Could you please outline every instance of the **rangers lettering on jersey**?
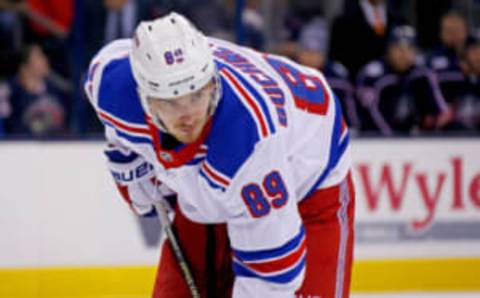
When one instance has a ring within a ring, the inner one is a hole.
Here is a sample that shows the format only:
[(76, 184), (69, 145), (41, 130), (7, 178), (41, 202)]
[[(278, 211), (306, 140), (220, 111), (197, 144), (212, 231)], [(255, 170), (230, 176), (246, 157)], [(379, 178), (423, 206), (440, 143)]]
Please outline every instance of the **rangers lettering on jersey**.
[(287, 114), (285, 110), (285, 97), (284, 93), (280, 88), (275, 80), (257, 67), (242, 55), (224, 47), (216, 47), (214, 50), (215, 57), (219, 58), (241, 72), (246, 74), (256, 82), (259, 83), (262, 88), (276, 107), (277, 115), (279, 122), (282, 126), (286, 127), (288, 123), (287, 118)]

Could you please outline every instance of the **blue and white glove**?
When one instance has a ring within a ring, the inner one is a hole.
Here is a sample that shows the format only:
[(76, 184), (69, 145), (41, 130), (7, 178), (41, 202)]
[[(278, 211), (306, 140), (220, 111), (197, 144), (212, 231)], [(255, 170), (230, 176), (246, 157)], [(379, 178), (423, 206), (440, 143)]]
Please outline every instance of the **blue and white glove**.
[(116, 183), (118, 189), (123, 198), (129, 205), (132, 210), (137, 214), (141, 216), (151, 216), (156, 214), (153, 204), (165, 199), (170, 203), (165, 205), (172, 207), (176, 200), (176, 193), (156, 179), (153, 166), (149, 163), (141, 156), (132, 151), (115, 146), (109, 145), (105, 151), (108, 161), (108, 166)]

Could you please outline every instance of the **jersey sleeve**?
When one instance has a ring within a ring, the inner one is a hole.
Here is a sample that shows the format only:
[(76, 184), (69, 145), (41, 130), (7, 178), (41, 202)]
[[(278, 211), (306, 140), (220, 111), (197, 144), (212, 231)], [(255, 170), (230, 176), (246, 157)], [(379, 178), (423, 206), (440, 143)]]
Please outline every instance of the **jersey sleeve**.
[(131, 41), (128, 39), (120, 39), (109, 44), (100, 50), (90, 63), (84, 79), (83, 86), (85, 94), (88, 99), (94, 108), (97, 109), (99, 105), (99, 101), (101, 85), (104, 81), (104, 70), (115, 60), (127, 56), (131, 46)]
[(165, 199), (169, 202), (175, 201), (176, 193), (169, 188), (164, 184), (156, 179), (155, 174), (154, 167), (149, 163), (140, 155), (123, 145), (116, 137), (116, 133), (113, 128), (106, 126), (107, 145), (104, 151), (107, 161), (107, 165), (112, 175), (119, 193), (122, 198), (137, 215), (144, 216), (148, 216), (156, 214), (153, 205), (154, 201)]

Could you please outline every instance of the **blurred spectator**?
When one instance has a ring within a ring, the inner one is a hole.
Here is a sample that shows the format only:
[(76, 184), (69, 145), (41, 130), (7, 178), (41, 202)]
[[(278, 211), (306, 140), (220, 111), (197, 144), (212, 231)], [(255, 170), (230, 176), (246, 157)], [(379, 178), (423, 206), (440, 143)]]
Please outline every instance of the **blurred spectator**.
[(24, 29), (25, 37), (25, 43), (30, 44), (32, 43), (39, 44), (45, 52), (51, 64), (52, 69), (63, 78), (70, 78), (69, 48), (68, 39), (73, 21), (74, 9), (74, 0), (23, 0), (20, 9), (26, 20)]
[(384, 135), (389, 135), (401, 133), (406, 134), (416, 130), (431, 131), (445, 127), (451, 121), (451, 113), (442, 95), (436, 79), (433, 73), (425, 67), (416, 65), (415, 35), (413, 27), (408, 26), (401, 26), (393, 29), (389, 39), (387, 51), (384, 58), (369, 63), (360, 71), (357, 82), (358, 97), (364, 109), (364, 114), (362, 120), (362, 130), (379, 132)]
[(361, 67), (370, 61), (381, 57), (384, 53), (386, 45), (386, 39), (392, 27), (403, 22), (400, 18), (392, 13), (389, 9), (386, 0), (358, 0), (354, 8), (339, 17), (334, 21), (331, 33), (329, 55), (332, 60), (338, 61), (345, 65), (349, 71), (352, 78), (354, 78)]
[[(183, 0), (189, 3), (185, 10), (184, 8), (185, 15), (187, 15), (201, 31), (206, 33), (207, 35), (214, 36), (230, 40), (234, 40), (233, 28), (235, 9), (233, 4), (234, 0)], [(254, 19), (259, 17), (263, 19), (263, 16), (257, 16), (254, 14), (258, 13), (258, 1), (252, 1), (252, 3), (248, 3), (247, 9), (253, 13)], [(260, 24), (255, 24), (263, 34), (263, 20), (262, 20)], [(169, 11), (177, 11), (176, 5), (167, 6)], [(173, 4), (180, 1), (169, 1)]]
[(451, 11), (442, 17), (440, 25), (440, 35), (441, 45), (437, 46), (427, 58), (427, 66), (431, 68), (437, 75), (442, 92), (449, 104), (455, 105), (459, 97), (463, 92), (463, 83), (465, 79), (460, 64), (460, 56), (463, 51), (468, 32), (467, 24), (464, 16), (457, 12)]
[(122, 38), (127, 38), (131, 37), (134, 30), (140, 21), (145, 20), (149, 20), (159, 16), (165, 12), (160, 5), (153, 0), (83, 0), (83, 8), (84, 12), (83, 21), (83, 34), (86, 45), (86, 61), (89, 61), (100, 48), (107, 43), (115, 39)]
[(320, 18), (324, 19), (324, 5), (323, 1), (301, 0), (288, 0), (287, 11), (285, 18), (285, 24), (287, 28), (288, 32), (288, 40), (299, 40), (301, 32), (304, 26), (311, 23), (312, 19), (316, 18)]
[(72, 116), (72, 121), (71, 126), (74, 133), (85, 134), (96, 133), (101, 131), (102, 127), (88, 102), (85, 98), (79, 82), (83, 81), (88, 60), (89, 62), (102, 46), (114, 39), (123, 38), (129, 38), (140, 21), (145, 20), (149, 20), (160, 16), (166, 12), (160, 2), (165, 2), (157, 0), (77, 0), (72, 50), (73, 62), (73, 76), (75, 84), (75, 90), (73, 99)]
[(57, 32), (50, 26), (40, 19), (33, 16), (29, 19), (33, 31), (40, 36), (51, 36), (63, 32), (69, 32), (72, 23), (74, 11), (73, 12), (74, 0), (26, 0), (27, 8), (36, 15), (40, 15), (44, 21), (46, 19), (56, 27)]
[(0, 100), (0, 113), (4, 115), (4, 126), (6, 134), (15, 135), (42, 136), (52, 136), (65, 133), (67, 129), (66, 124), (66, 111), (64, 106), (65, 96), (60, 90), (48, 80), (48, 75), (50, 71), (49, 63), (41, 48), (38, 45), (26, 46), (22, 53), (18, 70), (17, 75), (10, 80), (4, 83), (4, 88), (0, 95), (3, 96)]
[(2, 41), (0, 44), (0, 65), (3, 65), (0, 69), (0, 78), (8, 77), (14, 74), (16, 66), (12, 58), (21, 47), (22, 36), (23, 36), (20, 24), (20, 18), (15, 4), (4, 0), (0, 2), (0, 40)]
[(354, 95), (354, 88), (349, 78), (348, 70), (339, 62), (326, 60), (326, 47), (328, 38), (326, 22), (321, 18), (316, 17), (304, 27), (300, 34), (299, 45), (296, 55), (296, 60), (302, 64), (320, 70), (324, 75), (336, 96), (338, 97), (341, 103), (344, 116), (349, 126), (354, 129), (358, 129), (360, 126)]
[(173, 11), (186, 15), (201, 31), (211, 36), (215, 36), (232, 40), (232, 36), (235, 11), (236, 0), (155, 0), (151, 0), (156, 6), (160, 8), (161, 15)]
[(441, 22), (440, 28), (441, 28), (440, 34), (440, 38), (442, 43), (445, 48), (459, 53), (463, 50), (468, 33), (467, 23), (465, 17), (460, 13), (455, 11), (451, 11), (442, 17)]
[(132, 36), (136, 25), (138, 21), (136, 13), (138, 8), (136, 1), (130, 0), (105, 0), (104, 4), (107, 10), (105, 22), (104, 42), (105, 44), (111, 41), (122, 38), (127, 38)]
[(462, 67), (466, 78), (464, 82), (463, 93), (454, 108), (455, 110), (455, 119), (465, 128), (469, 130), (475, 130), (476, 132), (480, 132), (480, 34), (468, 38), (462, 61)]
[(319, 51), (324, 55), (326, 54), (327, 50), (329, 34), (328, 29), (328, 25), (326, 21), (323, 17), (317, 16), (312, 18), (310, 22), (306, 23), (302, 28), (299, 35), (299, 39), (300, 45), (310, 49)]
[(420, 0), (422, 1), (413, 0), (414, 2), (412, 9), (415, 15), (415, 21), (418, 37), (418, 46), (423, 49), (426, 50), (433, 48), (440, 43), (440, 26), (442, 17), (450, 11), (453, 10), (461, 12), (466, 16), (471, 9), (471, 5), (474, 0)]
[(242, 14), (242, 21), (244, 28), (244, 33), (245, 35), (243, 43), (246, 46), (261, 50), (264, 44), (264, 29), (265, 23), (262, 15), (260, 11), (260, 4), (261, 4), (259, 0), (247, 0), (245, 7)]

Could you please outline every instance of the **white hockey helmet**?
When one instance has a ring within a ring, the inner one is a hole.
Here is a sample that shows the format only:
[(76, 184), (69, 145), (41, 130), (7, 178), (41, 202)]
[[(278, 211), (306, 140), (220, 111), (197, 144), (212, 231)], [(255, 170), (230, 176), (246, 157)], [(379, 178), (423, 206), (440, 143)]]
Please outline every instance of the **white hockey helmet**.
[[(216, 80), (217, 91), (212, 102), (212, 112), (220, 97), (220, 85), (218, 81), (218, 76), (212, 53), (207, 38), (199, 31), (182, 15), (175, 13), (171, 13), (166, 16), (152, 21), (141, 22), (135, 31), (132, 48), (129, 57), (133, 75), (137, 83), (137, 88), (145, 111), (150, 115), (147, 98), (158, 98), (164, 100), (174, 100), (179, 97), (198, 91), (213, 79)], [(152, 117), (155, 122), (156, 118)]]

